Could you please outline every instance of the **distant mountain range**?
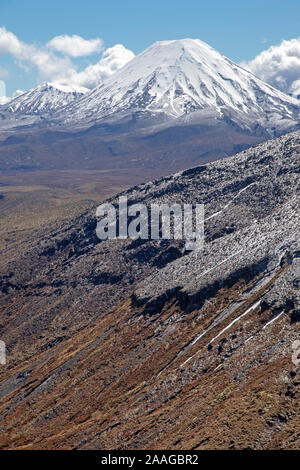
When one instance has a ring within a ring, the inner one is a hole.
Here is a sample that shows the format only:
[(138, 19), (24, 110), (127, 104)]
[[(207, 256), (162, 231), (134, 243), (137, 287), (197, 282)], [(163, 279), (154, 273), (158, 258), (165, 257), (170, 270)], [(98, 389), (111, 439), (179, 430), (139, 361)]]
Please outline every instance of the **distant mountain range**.
[(78, 89), (58, 85), (51, 83), (45, 83), (33, 89), (18, 96), (1, 108), (1, 109), (16, 114), (23, 114), (34, 115), (36, 114), (41, 115), (53, 112), (60, 108), (69, 104), (83, 96), (89, 90), (84, 88)]
[[(136, 57), (100, 85), (91, 91), (72, 89), (51, 84), (45, 84), (19, 96), (7, 104), (0, 107), (0, 128), (2, 132), (0, 159), (5, 168), (44, 168), (53, 167), (69, 168), (77, 165), (89, 168), (105, 168), (117, 165), (130, 166), (144, 154), (141, 164), (166, 166), (175, 171), (196, 163), (223, 157), (271, 137), (300, 128), (300, 102), (272, 87), (228, 59), (200, 40), (185, 39), (181, 40), (157, 42)], [(7, 140), (16, 130), (19, 139)], [(46, 143), (48, 148), (40, 148)], [(11, 158), (7, 162), (8, 152)], [(57, 156), (60, 163), (54, 161)]]

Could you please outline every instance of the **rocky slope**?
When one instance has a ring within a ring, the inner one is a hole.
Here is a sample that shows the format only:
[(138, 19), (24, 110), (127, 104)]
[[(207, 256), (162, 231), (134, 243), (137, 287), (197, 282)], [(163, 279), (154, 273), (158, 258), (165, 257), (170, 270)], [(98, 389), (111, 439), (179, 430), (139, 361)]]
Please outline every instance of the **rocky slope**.
[(0, 336), (7, 344), (7, 366), (1, 366), (0, 401), (2, 448), (58, 448), (99, 449), (109, 448), (186, 449), (245, 448), (260, 449), (297, 448), (299, 444), (299, 416), (297, 412), (299, 378), (297, 365), (292, 359), (294, 342), (299, 339), (299, 258), (299, 167), (300, 134), (295, 132), (264, 143), (229, 158), (195, 168), (133, 188), (125, 193), (130, 202), (205, 203), (205, 243), (203, 252), (185, 252), (183, 242), (167, 241), (118, 240), (98, 241), (95, 232), (95, 211), (88, 211), (68, 224), (52, 226), (38, 232), (33, 240), (27, 240), (1, 267)]

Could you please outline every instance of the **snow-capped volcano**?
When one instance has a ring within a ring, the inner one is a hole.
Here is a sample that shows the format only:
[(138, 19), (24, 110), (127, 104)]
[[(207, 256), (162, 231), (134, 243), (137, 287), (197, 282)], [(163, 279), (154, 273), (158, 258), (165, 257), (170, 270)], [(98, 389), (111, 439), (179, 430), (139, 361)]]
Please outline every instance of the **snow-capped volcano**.
[(299, 102), (268, 85), (221, 54), (205, 43), (197, 39), (178, 40), (157, 42), (132, 60), (102, 84), (58, 113), (60, 120), (67, 124), (92, 122), (117, 113), (144, 111), (155, 113), (160, 112), (173, 119), (201, 110), (210, 109), (216, 117), (229, 116), (236, 124), (244, 121), (257, 122), (264, 127), (286, 129), (293, 126), (299, 118)]
[(83, 96), (88, 90), (84, 88), (74, 89), (76, 88), (63, 86), (52, 83), (45, 83), (43, 84), (20, 95), (19, 95), (0, 109), (13, 113), (19, 113), (29, 115), (38, 115), (50, 113), (60, 108), (69, 104)]
[[(94, 89), (82, 95), (77, 91), (59, 88), (51, 84), (47, 84), (18, 97), (5, 106), (0, 107), (0, 130), (9, 131), (10, 135), (3, 140), (0, 147), (0, 156), (6, 168), (68, 168), (90, 169), (135, 168), (141, 171), (159, 169), (161, 176), (171, 170), (176, 171), (205, 162), (225, 157), (274, 136), (280, 135), (300, 128), (300, 102), (268, 85), (252, 74), (231, 61), (200, 40), (186, 39), (156, 43), (136, 57)], [(15, 139), (12, 132), (23, 133)]]

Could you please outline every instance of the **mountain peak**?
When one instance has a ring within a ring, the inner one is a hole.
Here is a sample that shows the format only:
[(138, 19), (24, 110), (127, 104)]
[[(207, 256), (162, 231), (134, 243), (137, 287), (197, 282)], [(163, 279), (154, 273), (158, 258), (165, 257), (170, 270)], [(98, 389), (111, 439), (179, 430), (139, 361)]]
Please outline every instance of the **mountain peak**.
[(45, 82), (44, 84), (40, 86), (44, 90), (42, 91), (47, 91), (51, 89), (55, 89), (64, 93), (73, 93), (84, 94), (90, 91), (90, 90), (84, 87), (78, 87), (67, 85), (63, 85), (59, 83), (53, 82)]
[[(299, 118), (299, 102), (268, 85), (221, 54), (201, 40), (187, 38), (178, 40), (156, 42), (133, 59), (103, 83), (79, 100), (63, 110), (61, 118), (65, 124), (93, 121), (121, 113), (141, 111), (151, 113), (162, 113), (172, 119), (208, 109), (218, 116), (225, 114), (236, 117), (236, 122), (245, 119), (258, 122), (264, 126), (284, 126), (287, 130), (291, 122)], [(273, 122), (269, 123), (271, 117)]]
[(7, 103), (3, 109), (13, 113), (18, 112), (25, 114), (35, 115), (44, 114), (55, 111), (59, 108), (68, 104), (69, 104), (87, 92), (88, 90), (84, 88), (76, 88), (49, 82), (45, 82), (37, 87), (19, 95), (15, 98)]
[(185, 38), (181, 39), (157, 41), (146, 50), (154, 48), (159, 48), (157, 47), (176, 50), (180, 53), (180, 51), (185, 51), (187, 52), (195, 50), (202, 51), (200, 50), (214, 52), (219, 55), (223, 55), (218, 52), (212, 47), (208, 44), (201, 40), (196, 38)]
[(125, 117), (134, 115), (142, 118), (137, 125), (143, 120), (150, 127), (158, 124), (158, 116), (163, 123), (180, 124), (180, 120), (196, 123), (200, 121), (206, 125), (215, 125), (221, 121), (250, 133), (262, 132), (270, 136), (293, 130), (299, 126), (299, 101), (270, 86), (220, 53), (204, 42), (198, 39), (187, 38), (156, 42), (131, 60), (124, 66), (91, 91), (84, 89), (77, 89), (57, 83), (46, 83), (14, 99), (5, 106), (4, 111), (30, 115), (44, 115), (48, 118), (51, 113), (51, 119), (44, 119), (43, 124), (48, 123), (62, 126), (87, 127), (105, 119), (115, 122)]

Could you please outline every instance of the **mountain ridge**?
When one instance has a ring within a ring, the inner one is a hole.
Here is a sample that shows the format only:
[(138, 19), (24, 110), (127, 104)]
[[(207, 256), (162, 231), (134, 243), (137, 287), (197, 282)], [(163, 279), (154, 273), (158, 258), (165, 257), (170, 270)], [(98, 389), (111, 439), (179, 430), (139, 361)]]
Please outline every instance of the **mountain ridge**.
[[(7, 104), (0, 107), (0, 112), (10, 111), (17, 117), (20, 112), (21, 125), (24, 115), (37, 115), (36, 121), (28, 122), (30, 126), (86, 127), (109, 120), (121, 121), (127, 114), (135, 116), (137, 121), (145, 121), (142, 127), (146, 128), (162, 120), (172, 126), (175, 119), (186, 117), (197, 121), (197, 113), (202, 112), (214, 115), (209, 121), (225, 120), (239, 126), (243, 130), (252, 130), (259, 125), (269, 137), (291, 130), (300, 123), (300, 102), (267, 84), (199, 39), (182, 39), (184, 40), (161, 41), (155, 43), (141, 53), (91, 91), (70, 89), (54, 84), (44, 84), (16, 98)], [(5, 127), (5, 115), (1, 125)]]
[(50, 113), (56, 110), (60, 107), (62, 107), (81, 96), (89, 90), (84, 88), (77, 88), (64, 86), (49, 82), (45, 82), (37, 87), (30, 90), (19, 95), (0, 108), (1, 111), (7, 111), (11, 113), (19, 112), (23, 114), (45, 114)]
[(276, 126), (283, 129), (293, 125), (294, 120), (299, 120), (299, 101), (268, 85), (200, 40), (184, 39), (186, 40), (164, 41), (155, 43), (133, 59), (104, 82), (78, 101), (61, 110), (59, 119), (65, 124), (100, 120), (121, 112), (141, 110), (151, 113), (163, 113), (170, 118), (192, 115), (194, 111), (212, 108), (222, 118), (223, 110), (229, 114), (238, 113), (232, 120), (243, 125), (241, 114), (249, 115), (250, 120), (254, 120), (266, 127)]

